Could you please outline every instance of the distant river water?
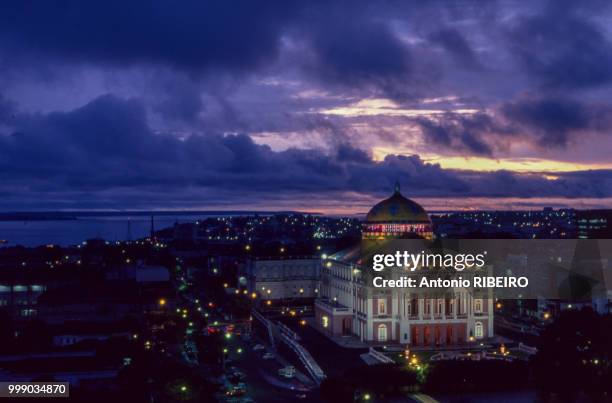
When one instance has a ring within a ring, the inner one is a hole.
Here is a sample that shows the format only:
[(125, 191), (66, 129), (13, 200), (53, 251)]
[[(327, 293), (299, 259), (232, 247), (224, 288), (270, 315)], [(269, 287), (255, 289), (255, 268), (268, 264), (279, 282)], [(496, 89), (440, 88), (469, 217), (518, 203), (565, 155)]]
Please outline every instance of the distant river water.
[[(76, 217), (76, 219), (58, 220), (5, 221), (0, 221), (0, 239), (9, 241), (0, 247), (21, 245), (30, 247), (47, 244), (54, 244), (63, 246), (77, 244), (92, 238), (100, 238), (111, 241), (143, 238), (150, 234), (150, 216), (94, 216)], [(174, 225), (175, 222), (193, 222), (202, 218), (202, 215), (165, 215), (154, 217), (155, 229), (157, 230)]]

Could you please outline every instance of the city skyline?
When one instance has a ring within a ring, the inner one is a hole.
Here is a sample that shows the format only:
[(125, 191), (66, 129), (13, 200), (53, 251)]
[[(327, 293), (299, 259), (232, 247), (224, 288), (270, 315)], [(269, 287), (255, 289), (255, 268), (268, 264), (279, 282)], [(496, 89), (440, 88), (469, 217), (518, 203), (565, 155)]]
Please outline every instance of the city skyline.
[(35, 8), (21, 2), (6, 2), (0, 15), (0, 176), (0, 211), (99, 209), (300, 210), (336, 214), (362, 213), (400, 181), (405, 194), (430, 210), (498, 209), (502, 210), (539, 209), (545, 207), (603, 208), (612, 205), (611, 126), (612, 39), (610, 6), (604, 2), (439, 1), (430, 4), (395, 2), (380, 4), (365, 2), (236, 4), (188, 2), (177, 5), (144, 2), (92, 4), (68, 1), (60, 7), (42, 3)]

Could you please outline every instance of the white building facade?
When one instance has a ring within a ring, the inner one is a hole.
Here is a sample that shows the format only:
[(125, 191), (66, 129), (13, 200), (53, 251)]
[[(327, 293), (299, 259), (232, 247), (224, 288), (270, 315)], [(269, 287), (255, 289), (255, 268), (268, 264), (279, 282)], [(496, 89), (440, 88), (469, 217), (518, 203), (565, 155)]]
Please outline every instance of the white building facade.
[[(365, 342), (388, 344), (405, 344), (413, 346), (434, 347), (461, 345), (493, 337), (493, 296), (490, 292), (482, 297), (475, 297), (470, 289), (458, 288), (447, 291), (442, 295), (425, 295), (421, 289), (417, 292), (409, 288), (376, 288), (365, 278), (361, 264), (361, 246), (336, 253), (323, 262), (319, 296), (315, 302), (315, 314), (317, 326), (324, 332), (332, 336), (353, 335)], [(413, 238), (430, 239), (434, 236), (429, 218), (421, 206), (402, 196), (397, 185), (394, 195), (373, 207), (363, 225), (363, 243), (375, 240)], [(415, 228), (414, 233), (406, 233), (406, 228)], [(382, 228), (385, 232), (380, 232), (377, 228)]]

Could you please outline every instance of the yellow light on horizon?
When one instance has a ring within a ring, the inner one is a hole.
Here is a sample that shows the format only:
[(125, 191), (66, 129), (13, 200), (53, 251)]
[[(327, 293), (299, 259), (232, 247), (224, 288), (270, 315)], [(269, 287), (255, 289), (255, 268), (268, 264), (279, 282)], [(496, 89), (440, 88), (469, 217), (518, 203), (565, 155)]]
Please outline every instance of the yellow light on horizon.
[(418, 150), (398, 150), (397, 148), (379, 147), (374, 147), (372, 150), (373, 161), (383, 161), (387, 155), (394, 155), (398, 154), (407, 155), (419, 154), (425, 162), (433, 164), (439, 164), (441, 168), (446, 169), (468, 170), (475, 171), (488, 171), (507, 170), (515, 172), (527, 173), (531, 172), (536, 173), (548, 173), (543, 176), (549, 180), (556, 180), (560, 177), (549, 173), (598, 169), (612, 169), (612, 163), (589, 163), (569, 162), (538, 158), (501, 158), (450, 156), (418, 153)]

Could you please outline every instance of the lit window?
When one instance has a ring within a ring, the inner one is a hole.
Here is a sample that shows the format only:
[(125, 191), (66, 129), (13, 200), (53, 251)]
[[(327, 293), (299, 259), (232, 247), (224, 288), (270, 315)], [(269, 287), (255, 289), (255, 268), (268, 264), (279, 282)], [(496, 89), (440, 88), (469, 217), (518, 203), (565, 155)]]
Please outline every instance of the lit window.
[(387, 314), (386, 313), (386, 299), (378, 299), (378, 314), (381, 315)]
[(327, 316), (322, 316), (322, 325), (324, 328), (328, 328), (329, 326), (329, 317)]
[(379, 325), (378, 326), (378, 341), (383, 342), (387, 341), (387, 327), (385, 324), (381, 324)]
[(476, 338), (482, 338), (484, 337), (484, 333), (483, 326), (482, 322), (476, 322), (475, 324), (475, 328), (474, 333)]
[(474, 309), (476, 313), (482, 313), (482, 307), (483, 303), (482, 299), (475, 299), (474, 304)]

